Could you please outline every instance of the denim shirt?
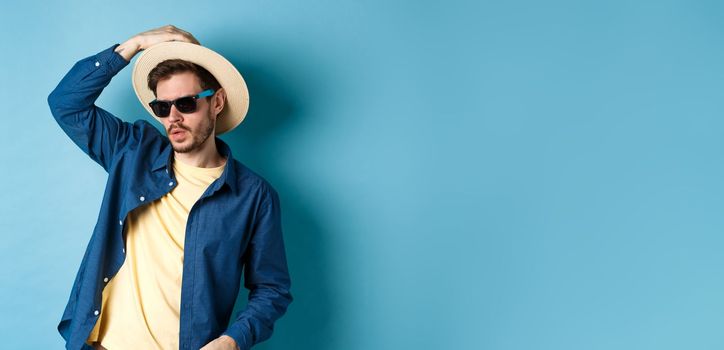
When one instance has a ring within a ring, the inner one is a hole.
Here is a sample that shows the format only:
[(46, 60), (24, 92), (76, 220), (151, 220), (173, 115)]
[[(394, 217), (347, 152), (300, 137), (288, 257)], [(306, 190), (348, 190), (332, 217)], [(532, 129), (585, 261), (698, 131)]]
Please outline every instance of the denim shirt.
[[(280, 204), (277, 192), (266, 180), (233, 158), (229, 146), (216, 136), (217, 151), (228, 159), (221, 176), (211, 184), (190, 210), (186, 226), (180, 306), (179, 348), (196, 350), (223, 334), (231, 336), (242, 350), (269, 338), (276, 320), (284, 314), (291, 301), (290, 282), (282, 234)], [(173, 152), (168, 138), (144, 119), (128, 123), (93, 104), (110, 80), (129, 63), (114, 50), (118, 43), (109, 48), (77, 62), (49, 95), (48, 102), (53, 116), (61, 128), (79, 148), (109, 173), (98, 219), (86, 249), (70, 293), (69, 299), (57, 329), (66, 342), (66, 349), (91, 349), (85, 342), (99, 317), (103, 288), (120, 269), (125, 259), (124, 222), (129, 212), (158, 199), (173, 190), (177, 184), (173, 171)], [(240, 287), (242, 272), (249, 294), (247, 306), (232, 319), (231, 315)]]

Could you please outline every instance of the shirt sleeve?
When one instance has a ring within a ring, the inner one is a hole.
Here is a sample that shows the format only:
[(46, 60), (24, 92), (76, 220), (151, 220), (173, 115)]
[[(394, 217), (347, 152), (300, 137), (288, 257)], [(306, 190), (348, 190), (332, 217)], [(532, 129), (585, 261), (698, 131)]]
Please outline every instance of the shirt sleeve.
[(115, 44), (101, 52), (78, 61), (64, 77), (48, 97), (48, 102), (52, 114), (61, 128), (71, 139), (78, 146), (96, 162), (108, 171), (113, 160), (128, 138), (133, 124), (125, 122), (93, 104), (102, 91), (110, 82), (112, 78), (129, 63), (119, 54), (113, 50), (120, 44)]
[(265, 186), (262, 190), (264, 194), (258, 215), (258, 221), (254, 226), (253, 232), (245, 258), (244, 285), (250, 291), (246, 308), (240, 312), (236, 318), (222, 335), (227, 335), (234, 338), (240, 350), (247, 350), (252, 346), (269, 338), (273, 331), (274, 322), (284, 314), (293, 299), (290, 290), (290, 279), (288, 271), (281, 226), (281, 211), (278, 193), (270, 186)]

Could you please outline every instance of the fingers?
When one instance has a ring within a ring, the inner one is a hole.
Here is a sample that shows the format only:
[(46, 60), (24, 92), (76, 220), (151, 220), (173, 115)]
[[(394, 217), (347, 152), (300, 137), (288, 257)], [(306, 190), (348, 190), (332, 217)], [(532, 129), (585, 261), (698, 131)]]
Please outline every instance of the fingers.
[(149, 30), (145, 32), (138, 34), (139, 40), (142, 44), (140, 46), (140, 50), (147, 48), (161, 42), (176, 41), (186, 42), (200, 45), (199, 41), (190, 33), (172, 25), (166, 25), (161, 27)]
[(178, 28), (171, 26), (179, 32), (184, 36), (184, 38), (188, 40), (188, 42), (196, 44), (200, 44), (196, 38), (190, 33), (179, 28)]
[(190, 33), (186, 31), (172, 25), (168, 25), (163, 27), (164, 30), (172, 35), (172, 41), (180, 41), (192, 43), (199, 44), (198, 40)]

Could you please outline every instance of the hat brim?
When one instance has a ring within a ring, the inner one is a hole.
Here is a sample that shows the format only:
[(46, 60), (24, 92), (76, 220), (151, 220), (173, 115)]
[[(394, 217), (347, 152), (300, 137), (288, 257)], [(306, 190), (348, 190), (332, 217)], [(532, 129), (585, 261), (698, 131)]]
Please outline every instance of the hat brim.
[(149, 114), (161, 123), (161, 119), (155, 115), (148, 104), (156, 98), (153, 91), (148, 88), (148, 76), (151, 70), (161, 62), (168, 59), (181, 59), (198, 64), (210, 72), (217, 80), (226, 93), (226, 101), (224, 109), (217, 118), (216, 125), (216, 135), (230, 131), (240, 124), (246, 116), (249, 105), (249, 95), (245, 81), (237, 69), (221, 55), (210, 49), (196, 44), (172, 41), (156, 44), (144, 50), (137, 59), (132, 72), (132, 84), (139, 100)]

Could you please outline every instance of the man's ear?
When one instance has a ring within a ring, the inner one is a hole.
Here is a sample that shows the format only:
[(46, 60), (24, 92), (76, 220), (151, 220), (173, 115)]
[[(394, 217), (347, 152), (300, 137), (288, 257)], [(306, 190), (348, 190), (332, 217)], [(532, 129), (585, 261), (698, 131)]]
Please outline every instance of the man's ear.
[(226, 94), (224, 89), (223, 88), (219, 88), (219, 89), (213, 97), (213, 101), (212, 105), (214, 110), (213, 109), (214, 114), (218, 117), (225, 105), (226, 101)]

